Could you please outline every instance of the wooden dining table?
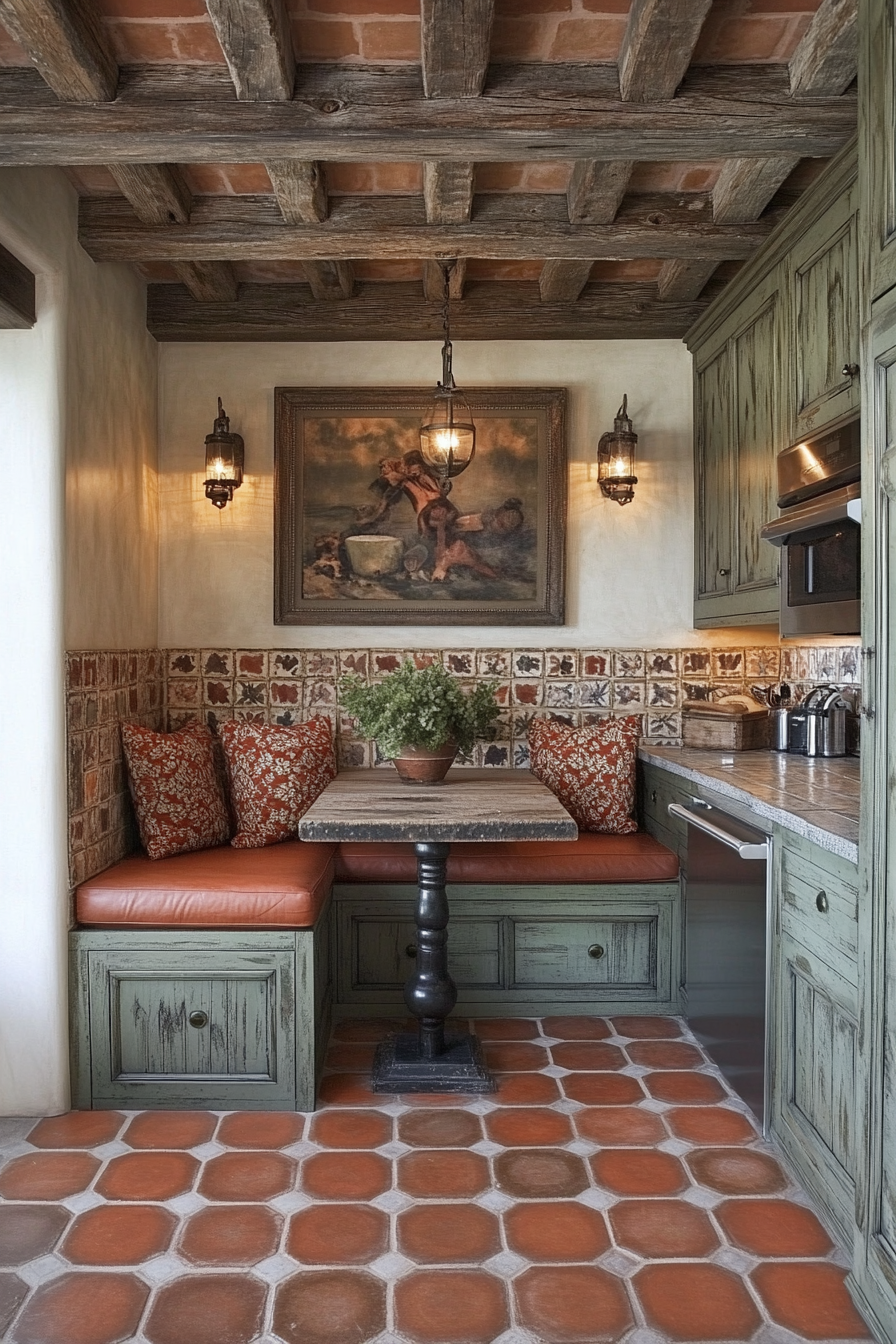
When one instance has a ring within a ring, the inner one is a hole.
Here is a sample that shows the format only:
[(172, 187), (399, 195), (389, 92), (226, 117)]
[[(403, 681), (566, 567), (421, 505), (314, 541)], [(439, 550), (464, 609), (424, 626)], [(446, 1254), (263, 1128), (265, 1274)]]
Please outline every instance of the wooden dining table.
[(301, 840), (338, 842), (373, 841), (412, 843), (416, 852), (418, 893), (416, 902), (417, 952), (414, 972), (404, 987), (405, 1003), (418, 1022), (418, 1032), (392, 1035), (378, 1047), (372, 1071), (372, 1090), (384, 1093), (443, 1092), (480, 1093), (494, 1091), (495, 1084), (486, 1067), (478, 1039), (470, 1033), (446, 1033), (445, 1023), (457, 1001), (457, 990), (448, 970), (449, 906), (445, 874), (452, 841), (487, 843), (512, 840), (574, 840), (578, 834), (576, 823), (551, 791), (528, 771), (452, 769), (441, 785), (404, 784), (390, 768), (341, 771), (309, 808), (298, 825)]

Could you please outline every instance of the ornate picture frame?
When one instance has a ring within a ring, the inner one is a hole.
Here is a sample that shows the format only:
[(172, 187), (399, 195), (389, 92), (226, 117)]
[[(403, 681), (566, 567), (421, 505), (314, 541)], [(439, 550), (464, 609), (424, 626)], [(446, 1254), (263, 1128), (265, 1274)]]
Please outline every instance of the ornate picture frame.
[(567, 472), (565, 430), (566, 390), (562, 388), (464, 388), (476, 424), (477, 450), (468, 468), (444, 486), (419, 453), (419, 423), (433, 396), (428, 388), (327, 388), (275, 388), (275, 625), (558, 625), (564, 623)]

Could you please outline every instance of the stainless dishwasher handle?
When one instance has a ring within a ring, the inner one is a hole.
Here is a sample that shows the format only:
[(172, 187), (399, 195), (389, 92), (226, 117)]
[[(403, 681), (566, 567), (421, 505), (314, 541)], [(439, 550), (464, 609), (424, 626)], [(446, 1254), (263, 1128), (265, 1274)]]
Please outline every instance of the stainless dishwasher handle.
[(768, 841), (757, 843), (746, 842), (734, 836), (708, 820), (703, 816), (692, 812), (679, 803), (668, 803), (667, 811), (671, 814), (682, 818), (698, 829), (737, 852), (740, 858), (746, 860), (766, 860), (770, 851)]

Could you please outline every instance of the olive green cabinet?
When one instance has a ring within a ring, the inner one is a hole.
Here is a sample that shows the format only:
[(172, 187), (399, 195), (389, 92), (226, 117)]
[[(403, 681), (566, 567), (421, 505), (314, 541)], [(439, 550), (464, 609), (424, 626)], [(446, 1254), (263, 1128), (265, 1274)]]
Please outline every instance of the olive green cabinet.
[(868, 291), (870, 299), (877, 299), (896, 285), (896, 20), (891, 0), (860, 0), (859, 10), (860, 52), (859, 87), (862, 94), (859, 101), (859, 143), (862, 166), (861, 200), (865, 224), (863, 231), (864, 250), (869, 264)]

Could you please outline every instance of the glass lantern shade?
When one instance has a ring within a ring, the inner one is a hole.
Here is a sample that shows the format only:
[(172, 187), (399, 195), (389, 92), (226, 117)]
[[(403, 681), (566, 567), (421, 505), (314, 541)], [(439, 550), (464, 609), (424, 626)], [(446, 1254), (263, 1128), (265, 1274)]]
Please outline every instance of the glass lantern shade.
[(206, 469), (205, 494), (217, 509), (222, 509), (232, 500), (234, 490), (241, 486), (243, 479), (244, 453), (244, 441), (240, 435), (229, 431), (229, 419), (224, 412), (221, 399), (218, 397), (218, 416), (215, 421), (213, 431), (205, 438), (205, 465)]
[(632, 423), (627, 414), (627, 395), (614, 420), (614, 431), (605, 433), (600, 439), (598, 449), (598, 483), (603, 494), (622, 505), (631, 501), (634, 495), (634, 488), (638, 479), (634, 472), (637, 436), (633, 431)]
[(471, 463), (475, 450), (475, 428), (471, 410), (463, 395), (454, 388), (439, 384), (431, 404), (423, 418), (420, 428), (420, 449), (425, 460), (443, 479), (459, 475)]

